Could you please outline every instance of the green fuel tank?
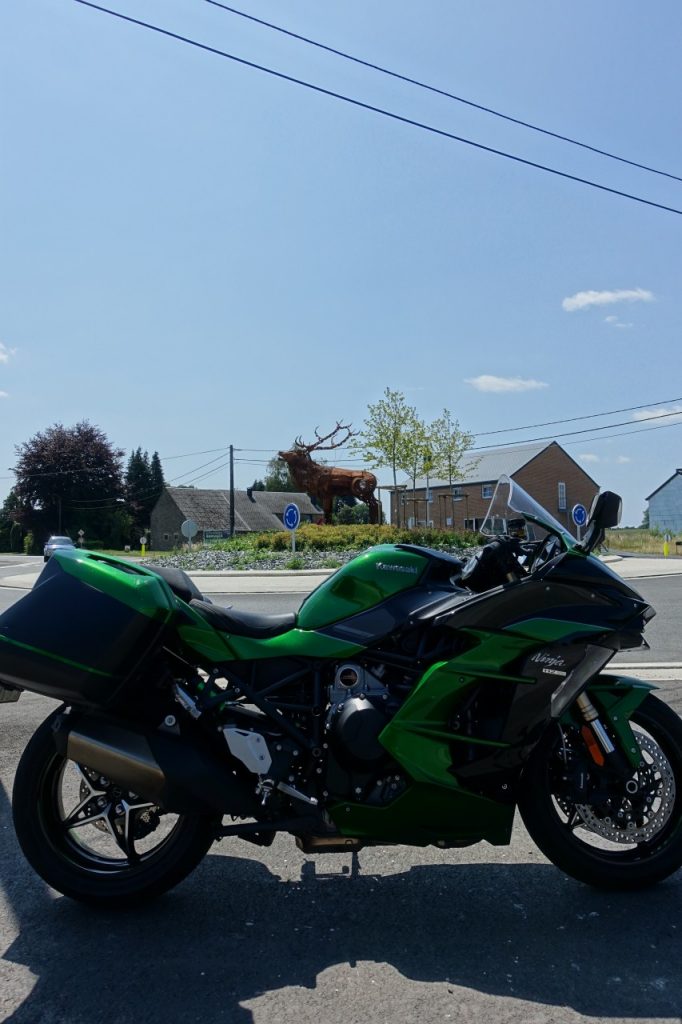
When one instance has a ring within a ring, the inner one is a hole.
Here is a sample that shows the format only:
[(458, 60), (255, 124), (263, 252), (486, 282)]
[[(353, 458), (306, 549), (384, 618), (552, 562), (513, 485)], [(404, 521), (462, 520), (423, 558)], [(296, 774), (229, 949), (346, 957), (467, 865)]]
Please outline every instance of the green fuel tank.
[(297, 625), (299, 629), (310, 630), (319, 629), (364, 611), (401, 592), (418, 586), (430, 564), (428, 554), (421, 555), (413, 548), (409, 550), (393, 545), (379, 545), (368, 550), (341, 568), (314, 590), (304, 601), (299, 611)]

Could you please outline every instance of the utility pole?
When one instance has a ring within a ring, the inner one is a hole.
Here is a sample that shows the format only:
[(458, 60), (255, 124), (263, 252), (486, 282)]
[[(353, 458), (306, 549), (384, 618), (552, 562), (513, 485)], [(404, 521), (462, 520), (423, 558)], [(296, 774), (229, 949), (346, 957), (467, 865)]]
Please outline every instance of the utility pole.
[(230, 457), (229, 463), (230, 479), (230, 537), (234, 537), (235, 527), (235, 511), (234, 502), (235, 498), (234, 483), (234, 448), (231, 443), (229, 447)]

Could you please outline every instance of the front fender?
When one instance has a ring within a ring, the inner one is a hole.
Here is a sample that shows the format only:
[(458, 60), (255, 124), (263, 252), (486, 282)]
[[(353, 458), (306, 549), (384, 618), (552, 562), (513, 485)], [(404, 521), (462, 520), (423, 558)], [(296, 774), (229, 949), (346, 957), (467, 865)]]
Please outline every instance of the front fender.
[[(601, 720), (607, 723), (608, 730), (619, 742), (620, 748), (633, 768), (638, 768), (641, 758), (641, 752), (630, 725), (631, 716), (642, 703), (648, 694), (657, 687), (636, 678), (624, 675), (600, 673), (586, 688), (586, 692), (599, 711)], [(566, 720), (575, 722), (577, 713), (574, 707), (566, 712)]]

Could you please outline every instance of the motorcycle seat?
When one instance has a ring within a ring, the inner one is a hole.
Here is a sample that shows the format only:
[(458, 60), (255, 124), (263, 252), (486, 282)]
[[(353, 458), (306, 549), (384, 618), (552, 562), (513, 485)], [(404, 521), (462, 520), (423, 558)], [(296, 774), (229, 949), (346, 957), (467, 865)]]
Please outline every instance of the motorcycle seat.
[(189, 576), (184, 571), (175, 568), (150, 566), (149, 570), (162, 578), (169, 586), (173, 592), (182, 600), (189, 604), (194, 599), (203, 600), (207, 600), (201, 593)]
[(271, 615), (261, 615), (221, 607), (203, 600), (193, 599), (189, 605), (196, 611), (211, 625), (217, 629), (230, 634), (255, 639), (269, 639), (280, 635), (294, 628), (296, 621), (296, 613), (290, 613)]

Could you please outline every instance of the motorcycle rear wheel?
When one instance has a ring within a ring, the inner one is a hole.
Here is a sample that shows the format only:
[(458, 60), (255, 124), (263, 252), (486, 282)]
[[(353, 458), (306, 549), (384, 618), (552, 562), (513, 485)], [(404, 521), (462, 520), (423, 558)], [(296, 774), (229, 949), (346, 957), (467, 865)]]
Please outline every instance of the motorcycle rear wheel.
[[(682, 864), (682, 721), (673, 710), (652, 695), (648, 695), (629, 720), (641, 748), (643, 770), (633, 775), (653, 799), (638, 820), (633, 812), (629, 833), (625, 811), (621, 815), (622, 821), (604, 814), (604, 808), (593, 807), (582, 798), (569, 801), (557, 783), (563, 738), (558, 725), (547, 732), (536, 748), (523, 776), (519, 807), (525, 825), (534, 842), (552, 863), (571, 876), (589, 885), (610, 890), (635, 890), (655, 884), (675, 872)], [(629, 804), (623, 788), (621, 808)]]
[(61, 710), (53, 714), (35, 731), (20, 760), (15, 777), (12, 801), (14, 824), (20, 846), (29, 863), (48, 885), (67, 896), (90, 905), (113, 909), (133, 906), (150, 899), (175, 886), (200, 863), (215, 839), (216, 819), (199, 815), (166, 815), (161, 808), (123, 790), (84, 765), (78, 765), (56, 752), (51, 724)]

